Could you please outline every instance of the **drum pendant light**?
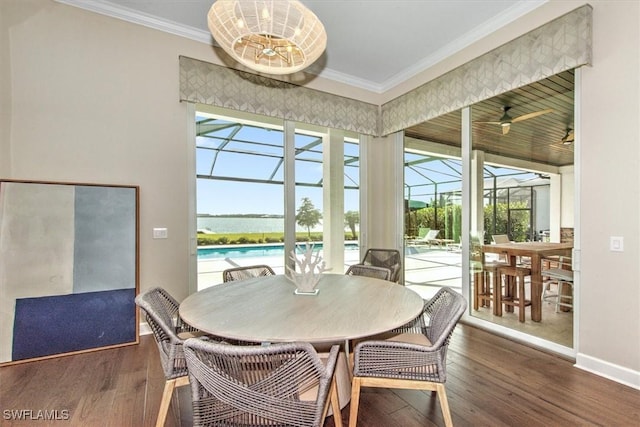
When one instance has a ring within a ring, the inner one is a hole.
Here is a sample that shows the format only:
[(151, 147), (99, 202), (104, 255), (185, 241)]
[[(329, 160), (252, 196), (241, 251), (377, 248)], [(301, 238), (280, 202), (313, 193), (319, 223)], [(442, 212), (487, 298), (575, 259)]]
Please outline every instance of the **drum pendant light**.
[(208, 14), (208, 26), (216, 42), (230, 55), (240, 63), (258, 72), (280, 75), (294, 73), (307, 67), (319, 58), (326, 48), (327, 36), (323, 25), (313, 13), (297, 0), (217, 0), (212, 6)]

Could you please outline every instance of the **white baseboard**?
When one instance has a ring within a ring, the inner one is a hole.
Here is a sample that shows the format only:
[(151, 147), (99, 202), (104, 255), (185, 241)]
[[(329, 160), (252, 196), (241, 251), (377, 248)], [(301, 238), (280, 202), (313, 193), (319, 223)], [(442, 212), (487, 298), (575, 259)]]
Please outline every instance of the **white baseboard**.
[(640, 372), (608, 362), (580, 353), (578, 353), (576, 357), (576, 362), (574, 366), (581, 369), (620, 383), (636, 389), (640, 390)]
[(147, 335), (152, 334), (152, 331), (149, 326), (146, 322), (141, 322), (139, 325), (139, 335)]

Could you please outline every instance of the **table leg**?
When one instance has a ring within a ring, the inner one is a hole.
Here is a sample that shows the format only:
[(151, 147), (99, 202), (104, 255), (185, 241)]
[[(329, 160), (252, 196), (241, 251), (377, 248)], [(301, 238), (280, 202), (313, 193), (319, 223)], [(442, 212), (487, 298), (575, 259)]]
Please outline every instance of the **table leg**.
[(495, 316), (502, 316), (502, 279), (499, 268), (495, 268), (493, 275), (493, 312)]
[(533, 252), (531, 255), (531, 319), (536, 322), (541, 322), (541, 316), (542, 304), (541, 300), (542, 296), (542, 287), (541, 264), (541, 259), (539, 255)]
[(347, 370), (349, 374), (349, 380), (350, 382), (353, 376), (353, 363), (352, 356), (350, 348), (350, 343), (348, 339), (346, 339), (344, 345), (344, 350), (347, 366)]
[[(352, 372), (350, 366), (348, 354), (346, 357), (341, 353), (340, 353), (336, 362), (335, 372), (334, 375), (337, 387), (340, 408), (342, 409), (349, 403), (351, 396), (351, 380)], [(318, 352), (321, 359), (325, 359), (328, 357), (328, 353), (324, 352)], [(334, 414), (330, 404), (327, 414), (328, 417)]]

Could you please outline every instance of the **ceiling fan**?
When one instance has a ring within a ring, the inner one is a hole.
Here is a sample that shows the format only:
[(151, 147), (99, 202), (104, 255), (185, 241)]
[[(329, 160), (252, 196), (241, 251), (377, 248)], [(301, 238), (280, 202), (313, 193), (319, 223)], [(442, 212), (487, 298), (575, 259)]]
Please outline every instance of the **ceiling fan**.
[(502, 126), (502, 134), (505, 135), (509, 132), (511, 124), (530, 119), (534, 118), (547, 113), (553, 112), (553, 109), (547, 109), (525, 114), (514, 118), (510, 116), (508, 112), (511, 108), (510, 106), (503, 106), (503, 114), (499, 121), (480, 121), (475, 123), (492, 124), (496, 124)]
[(559, 142), (564, 145), (569, 145), (574, 142), (574, 131), (573, 129), (568, 127), (564, 136), (563, 136)]

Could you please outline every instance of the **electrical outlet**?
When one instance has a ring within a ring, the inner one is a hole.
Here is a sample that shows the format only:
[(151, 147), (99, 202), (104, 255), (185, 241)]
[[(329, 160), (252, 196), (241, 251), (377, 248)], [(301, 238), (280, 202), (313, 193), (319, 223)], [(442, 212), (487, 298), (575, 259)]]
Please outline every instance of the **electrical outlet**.
[(153, 228), (153, 238), (156, 239), (164, 239), (168, 238), (168, 229), (166, 228)]

